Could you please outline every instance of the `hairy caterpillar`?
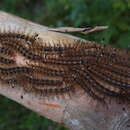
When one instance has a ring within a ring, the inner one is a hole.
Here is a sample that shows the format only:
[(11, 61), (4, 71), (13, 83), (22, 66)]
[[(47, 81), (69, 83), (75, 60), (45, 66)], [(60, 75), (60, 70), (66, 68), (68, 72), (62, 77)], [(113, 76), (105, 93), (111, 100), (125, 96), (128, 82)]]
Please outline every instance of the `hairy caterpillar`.
[(13, 52), (8, 48), (2, 47), (0, 47), (0, 55), (2, 55), (9, 56), (9, 57), (13, 56)]
[(28, 74), (34, 71), (30, 68), (26, 67), (17, 67), (5, 68), (1, 67), (3, 68), (0, 68), (0, 74), (3, 75), (8, 75), (12, 76), (13, 75), (23, 73), (21, 74), (27, 73)]
[[(53, 88), (44, 88), (41, 90), (42, 89), (33, 88), (32, 87), (31, 92), (35, 93), (38, 97), (39, 95), (42, 96), (51, 96), (52, 95), (53, 96), (58, 95), (56, 96), (61, 95), (61, 96), (65, 94), (70, 94), (70, 92), (74, 92), (74, 88), (71, 86), (65, 86), (67, 87)], [(25, 90), (26, 92), (26, 89)]]
[(10, 32), (11, 33), (4, 32), (2, 33), (0, 33), (0, 39), (1, 41), (6, 40), (10, 41), (12, 39), (16, 40), (20, 41), (18, 40), (23, 40), (27, 42), (29, 41), (31, 43), (35, 42), (37, 37), (38, 37), (38, 34), (35, 34), (32, 36), (27, 35), (13, 32), (12, 33)]
[(50, 76), (61, 76), (68, 75), (69, 74), (68, 70), (64, 69), (66, 68), (63, 69), (62, 67), (62, 70), (60, 66), (58, 69), (53, 67), (54, 68), (50, 68), (45, 66), (34, 65), (28, 64), (28, 65), (38, 72), (39, 73), (40, 73)]
[(44, 79), (38, 79), (27, 76), (24, 76), (25, 80), (31, 84), (41, 85), (45, 86), (43, 85), (52, 86), (57, 86), (62, 85), (62, 81), (58, 80), (54, 80)]
[(8, 59), (0, 56), (0, 63), (7, 65), (14, 64), (16, 62), (12, 59)]

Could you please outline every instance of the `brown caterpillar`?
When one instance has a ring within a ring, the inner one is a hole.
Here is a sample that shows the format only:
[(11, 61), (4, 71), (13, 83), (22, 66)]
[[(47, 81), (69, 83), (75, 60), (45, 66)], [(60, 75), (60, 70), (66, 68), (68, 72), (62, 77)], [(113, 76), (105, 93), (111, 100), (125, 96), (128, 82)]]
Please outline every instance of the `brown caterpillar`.
[[(40, 95), (41, 96), (47, 96), (54, 95), (52, 96), (58, 95), (56, 96), (61, 95), (62, 95), (66, 93), (67, 94), (71, 93), (69, 92), (74, 92), (74, 88), (71, 86), (65, 86), (67, 87), (53, 88), (45, 88), (41, 90), (40, 89), (32, 88), (32, 90), (30, 90), (38, 96)], [(25, 91), (26, 91), (26, 90), (25, 89)]]
[(15, 39), (19, 40), (22, 39), (20, 40), (25, 40), (27, 43), (29, 41), (31, 43), (35, 42), (37, 37), (38, 37), (38, 34), (36, 34), (32, 36), (22, 34), (18, 33), (13, 33), (15, 32), (9, 33), (5, 33), (7, 32), (4, 33), (0, 33), (0, 37), (1, 41), (6, 40), (10, 41), (11, 38), (11, 40), (13, 39), (17, 40)]
[(15, 42), (17, 43), (14, 42), (13, 44), (10, 40), (10, 42), (4, 42), (2, 43), (1, 41), (2, 45), (3, 45), (8, 47), (14, 49), (25, 57), (32, 60), (40, 59), (41, 57), (37, 55), (36, 55), (31, 52), (25, 47), (24, 46), (19, 44), (20, 43)]
[(28, 65), (39, 73), (46, 74), (44, 75), (51, 76), (61, 76), (68, 75), (69, 74), (68, 70), (67, 70), (64, 68), (60, 68), (60, 67), (56, 69), (57, 68), (52, 67), (54, 68), (45, 67), (47, 66), (43, 67), (45, 66), (40, 66), (28, 64)]
[(0, 47), (0, 55), (5, 56), (3, 55), (8, 56), (12, 57), (13, 56), (13, 52), (8, 48), (2, 47)]
[(8, 59), (0, 56), (0, 63), (7, 65), (15, 64), (15, 61), (12, 59)]
[(130, 72), (127, 72), (129, 71), (124, 68), (118, 67), (120, 66), (111, 65), (111, 63), (108, 67), (108, 65), (104, 63), (105, 64), (100, 65), (99, 63), (98, 66), (99, 67), (101, 68), (99, 69), (103, 69), (115, 74), (126, 78), (130, 78)]
[(5, 75), (13, 75), (22, 73), (23, 74), (24, 73), (29, 74), (29, 73), (34, 71), (30, 68), (26, 67), (13, 67), (9, 68), (0, 68), (0, 74)]
[(63, 84), (63, 82), (59, 80), (55, 80), (43, 79), (38, 79), (27, 76), (24, 75), (25, 80), (31, 84), (41, 85), (44, 86), (44, 85), (49, 86), (59, 86)]

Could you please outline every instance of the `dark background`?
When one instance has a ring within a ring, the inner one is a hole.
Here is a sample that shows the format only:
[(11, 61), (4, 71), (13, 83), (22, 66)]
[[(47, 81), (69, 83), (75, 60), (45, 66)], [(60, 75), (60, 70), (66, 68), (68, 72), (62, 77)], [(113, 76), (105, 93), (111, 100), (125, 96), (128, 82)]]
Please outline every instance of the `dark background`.
[[(66, 26), (81, 27), (85, 27), (90, 26), (92, 27), (98, 25), (105, 25), (109, 26), (109, 29), (100, 32), (96, 32), (92, 34), (86, 36), (82, 35), (77, 35), (86, 39), (100, 42), (102, 44), (111, 44), (118, 47), (127, 48), (130, 44), (130, 0), (0, 0), (0, 10), (5, 11), (36, 22), (45, 25), (52, 27)], [(36, 114), (28, 110), (22, 106), (1, 96), (0, 99), (0, 130), (67, 130), (59, 125)]]

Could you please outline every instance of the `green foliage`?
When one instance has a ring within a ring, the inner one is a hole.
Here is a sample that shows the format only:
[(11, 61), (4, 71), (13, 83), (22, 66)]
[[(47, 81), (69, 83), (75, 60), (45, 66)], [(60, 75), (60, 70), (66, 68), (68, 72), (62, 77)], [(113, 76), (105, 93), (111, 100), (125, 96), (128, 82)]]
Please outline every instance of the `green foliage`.
[[(115, 46), (126, 48), (130, 45), (130, 0), (55, 0), (0, 0), (0, 9), (7, 12), (15, 14), (24, 18), (29, 19), (38, 23), (53, 27), (62, 26), (84, 27), (89, 26), (104, 25), (108, 25), (109, 29), (100, 32), (96, 32), (92, 34), (86, 36), (82, 35), (77, 35), (89, 40), (94, 40), (99, 42), (103, 44), (111, 44)], [(21, 106), (2, 97), (1, 96), (0, 116), (1, 114), (0, 121), (0, 130), (48, 130), (48, 126), (52, 126), (53, 130), (63, 130), (63, 128), (50, 121), (45, 119), (30, 111)]]
[(51, 130), (68, 130), (64, 128), (49, 120), (45, 119), (42, 117), (41, 117), (35, 113), (29, 110), (28, 110), (22, 106), (10, 100), (3, 97), (0, 97), (0, 130), (49, 130), (49, 128), (54, 128)]

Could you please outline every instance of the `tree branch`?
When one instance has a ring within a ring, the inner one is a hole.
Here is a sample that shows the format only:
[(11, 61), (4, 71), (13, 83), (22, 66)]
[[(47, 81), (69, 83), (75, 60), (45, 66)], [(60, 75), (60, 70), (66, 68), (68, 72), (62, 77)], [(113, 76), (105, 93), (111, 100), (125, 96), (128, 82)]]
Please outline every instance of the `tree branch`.
[[(107, 100), (108, 107), (107, 107), (98, 101), (93, 99), (90, 95), (84, 92), (83, 89), (78, 88), (74, 92), (70, 94), (66, 94), (59, 96), (47, 96), (49, 97), (43, 96), (41, 98), (40, 94), (36, 94), (28, 92), (23, 89), (29, 85), (24, 81), (23, 85), (13, 87), (9, 85), (1, 83), (0, 86), (0, 94), (5, 96), (23, 105), (31, 110), (36, 112), (41, 115), (47, 118), (57, 122), (63, 124), (72, 130), (109, 130), (128, 129), (129, 120), (130, 116), (130, 103), (118, 103), (116, 99), (111, 99)], [(108, 28), (105, 26), (101, 27), (89, 28), (65, 28), (51, 29), (47, 27), (33, 23), (31, 22), (0, 11), (0, 33), (4, 31), (13, 33), (18, 32), (21, 34), (28, 34), (29, 36), (33, 36), (33, 34), (38, 34), (38, 36), (43, 43), (49, 43), (49, 45), (54, 46), (59, 43), (62, 45), (65, 44), (66, 46), (69, 44), (74, 45), (76, 41), (81, 42), (88, 43), (88, 41), (80, 38), (65, 34), (59, 33), (57, 32), (79, 32), (87, 34), (91, 32), (102, 30)], [(27, 66), (27, 62), (20, 54), (15, 54), (14, 58), (17, 66)], [(21, 54), (24, 52), (20, 50)]]
[(93, 32), (100, 31), (104, 30), (108, 28), (108, 26), (97, 26), (93, 28), (92, 27), (82, 28), (66, 27), (61, 27), (55, 28), (51, 28), (47, 29), (50, 31), (59, 32), (65, 33), (66, 32), (74, 32), (81, 33), (85, 34), (85, 35)]

